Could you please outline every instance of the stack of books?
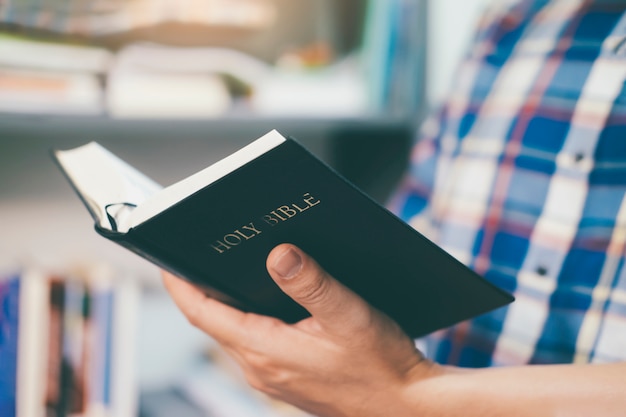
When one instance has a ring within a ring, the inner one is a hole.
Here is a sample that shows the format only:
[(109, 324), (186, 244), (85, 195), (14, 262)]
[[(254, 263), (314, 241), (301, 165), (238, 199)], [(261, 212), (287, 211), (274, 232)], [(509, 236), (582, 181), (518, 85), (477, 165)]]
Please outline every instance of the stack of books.
[(6, 34), (0, 34), (0, 112), (15, 113), (93, 115), (103, 113), (103, 78), (111, 62), (113, 54), (106, 49), (89, 46), (83, 46), (36, 41)]
[[(92, 0), (67, 3), (62, 1), (36, 2), (16, 0), (0, 5), (0, 113), (64, 114), (77, 115), (109, 115), (115, 118), (173, 118), (202, 119), (230, 116), (360, 117), (367, 111), (367, 87), (369, 80), (364, 78), (357, 45), (347, 46), (338, 33), (343, 22), (335, 22), (338, 7), (327, 1), (293, 5), (272, 0)], [(38, 41), (11, 36), (6, 33), (35, 36)], [(361, 5), (354, 12), (357, 16), (365, 6)]]
[(267, 78), (272, 70), (269, 65), (249, 55), (232, 49), (211, 47), (178, 47), (146, 43), (134, 43), (125, 47), (117, 53), (107, 76), (106, 101), (106, 112), (114, 118), (191, 118), (199, 119), (218, 117), (230, 111), (238, 95), (228, 87), (225, 74), (251, 89), (258, 83)]

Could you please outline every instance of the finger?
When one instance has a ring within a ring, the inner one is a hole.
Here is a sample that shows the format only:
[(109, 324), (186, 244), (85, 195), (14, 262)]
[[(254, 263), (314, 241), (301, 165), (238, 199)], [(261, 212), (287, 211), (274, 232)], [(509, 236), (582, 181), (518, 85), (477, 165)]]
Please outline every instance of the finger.
[(214, 338), (222, 344), (229, 345), (244, 337), (244, 329), (246, 313), (206, 296), (202, 291), (190, 283), (166, 271), (162, 271), (162, 277), (165, 286), (175, 303), (192, 325), (198, 328)]
[(373, 316), (371, 307), (360, 297), (326, 273), (315, 261), (294, 245), (284, 244), (278, 246), (272, 250), (267, 259), (267, 269), (271, 276), (284, 292), (310, 312), (323, 328), (330, 329), (343, 333), (350, 331), (359, 331), (370, 326)]

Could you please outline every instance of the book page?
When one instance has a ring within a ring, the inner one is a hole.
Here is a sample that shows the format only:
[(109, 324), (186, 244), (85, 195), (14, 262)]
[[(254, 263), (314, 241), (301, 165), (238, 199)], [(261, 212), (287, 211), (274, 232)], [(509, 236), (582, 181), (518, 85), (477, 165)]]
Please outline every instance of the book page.
[(55, 152), (55, 156), (64, 170), (77, 191), (100, 226), (110, 230), (124, 231), (127, 227), (125, 218), (132, 212), (131, 208), (140, 205), (150, 196), (161, 190), (162, 186), (155, 182), (120, 159), (97, 143), (92, 142), (75, 149)]
[(56, 151), (55, 155), (63, 169), (100, 227), (110, 230), (124, 233), (159, 213), (282, 143), (287, 139), (274, 130), (207, 168), (174, 184), (164, 188), (95, 142), (90, 143), (77, 148), (65, 151)]

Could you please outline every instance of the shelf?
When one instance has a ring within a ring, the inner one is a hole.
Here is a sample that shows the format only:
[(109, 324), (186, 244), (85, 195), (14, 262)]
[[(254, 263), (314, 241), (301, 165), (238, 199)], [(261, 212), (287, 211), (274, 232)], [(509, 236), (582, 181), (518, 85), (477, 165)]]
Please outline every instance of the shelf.
[(311, 151), (374, 197), (384, 200), (390, 185), (403, 169), (413, 131), (413, 124), (403, 119), (382, 117), (343, 119), (306, 119), (233, 117), (211, 120), (118, 120), (105, 117), (84, 117), (0, 114), (0, 135), (3, 139), (0, 161), (0, 174), (5, 180), (0, 183), (0, 195), (4, 198), (29, 198), (34, 196), (52, 198), (66, 197), (69, 191), (51, 161), (49, 151), (53, 148), (66, 149), (94, 140), (126, 158), (141, 170), (162, 184), (171, 184), (207, 166), (273, 129), (295, 138)]
[(155, 132), (159, 136), (172, 131), (183, 130), (190, 132), (202, 132), (211, 135), (222, 133), (238, 133), (243, 130), (256, 129), (265, 130), (275, 128), (284, 130), (288, 135), (290, 130), (301, 132), (314, 131), (314, 132), (339, 130), (378, 131), (399, 130), (412, 128), (415, 122), (406, 117), (380, 115), (364, 116), (345, 118), (320, 118), (241, 116), (235, 115), (213, 119), (118, 119), (105, 116), (84, 116), (0, 113), (0, 132), (5, 133), (10, 132), (35, 133), (40, 132), (56, 136), (60, 133), (72, 132), (78, 129), (93, 129), (97, 132), (105, 133), (121, 129), (130, 133)]

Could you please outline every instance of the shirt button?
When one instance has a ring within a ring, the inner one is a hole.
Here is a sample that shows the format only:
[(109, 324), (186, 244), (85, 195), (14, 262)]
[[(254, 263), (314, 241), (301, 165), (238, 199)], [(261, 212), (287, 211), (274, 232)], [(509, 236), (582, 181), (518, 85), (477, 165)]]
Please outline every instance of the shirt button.
[(580, 163), (585, 157), (584, 153), (580, 152), (579, 152), (575, 154), (574, 157), (575, 162)]
[(538, 266), (535, 270), (536, 273), (541, 276), (546, 276), (548, 272), (547, 268), (544, 266)]

